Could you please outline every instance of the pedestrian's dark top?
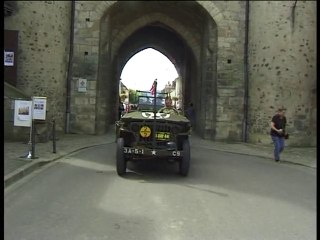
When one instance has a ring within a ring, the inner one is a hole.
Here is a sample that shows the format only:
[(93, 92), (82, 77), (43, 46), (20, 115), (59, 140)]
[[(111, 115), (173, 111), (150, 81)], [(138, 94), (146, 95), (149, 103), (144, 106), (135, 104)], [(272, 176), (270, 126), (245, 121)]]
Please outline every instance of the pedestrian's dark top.
[(280, 133), (272, 129), (271, 128), (270, 134), (273, 136), (283, 137), (285, 132), (286, 122), (286, 117), (283, 116), (282, 119), (278, 114), (276, 115), (272, 118), (272, 122), (273, 122), (276, 129), (282, 129), (283, 131), (284, 132)]

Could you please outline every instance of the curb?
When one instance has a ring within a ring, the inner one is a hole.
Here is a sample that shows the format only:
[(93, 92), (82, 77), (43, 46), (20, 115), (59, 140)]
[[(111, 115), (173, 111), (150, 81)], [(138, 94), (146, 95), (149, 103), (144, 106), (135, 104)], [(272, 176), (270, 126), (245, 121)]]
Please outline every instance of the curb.
[(80, 147), (76, 149), (60, 155), (51, 159), (40, 160), (36, 160), (27, 164), (16, 170), (8, 174), (4, 177), (4, 187), (5, 189), (23, 178), (27, 176), (36, 170), (48, 164), (49, 163), (53, 162), (67, 156), (79, 151), (89, 148), (106, 144), (114, 143), (111, 140), (110, 142), (106, 142), (97, 144), (93, 144), (88, 146)]
[(37, 169), (41, 166), (41, 162), (37, 161), (39, 162), (32, 162), (24, 166), (5, 176), (4, 181), (4, 188), (6, 188), (19, 180), (27, 175), (31, 173)]
[[(204, 146), (200, 145), (196, 145), (196, 147), (213, 150), (215, 151), (224, 152), (235, 154), (245, 155), (250, 156), (254, 156), (263, 158), (274, 161), (272, 158), (273, 157), (262, 155), (264, 154), (254, 153), (245, 153), (240, 151), (234, 150), (218, 149), (220, 148), (214, 147)], [(284, 159), (279, 162), (289, 164), (302, 166), (314, 169), (318, 169), (317, 168), (316, 166), (312, 166), (305, 164), (297, 162), (291, 161), (289, 161), (285, 159)]]

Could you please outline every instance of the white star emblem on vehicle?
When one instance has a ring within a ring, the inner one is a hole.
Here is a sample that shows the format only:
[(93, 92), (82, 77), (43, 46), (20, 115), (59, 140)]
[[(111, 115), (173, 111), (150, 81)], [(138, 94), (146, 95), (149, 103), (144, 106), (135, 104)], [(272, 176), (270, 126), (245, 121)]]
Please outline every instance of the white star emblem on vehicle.
[(151, 151), (152, 155), (156, 155), (156, 151), (154, 150)]

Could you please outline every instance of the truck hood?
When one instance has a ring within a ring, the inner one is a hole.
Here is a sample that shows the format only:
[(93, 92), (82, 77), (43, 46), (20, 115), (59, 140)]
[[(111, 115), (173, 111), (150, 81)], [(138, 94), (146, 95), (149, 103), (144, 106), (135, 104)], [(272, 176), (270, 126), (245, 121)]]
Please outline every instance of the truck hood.
[[(132, 121), (137, 120), (141, 121), (152, 120), (154, 119), (154, 113), (152, 112), (148, 112), (134, 111), (136, 112), (125, 113), (127, 114), (123, 115), (121, 119), (124, 121)], [(163, 120), (171, 122), (182, 122), (186, 123), (190, 122), (185, 116), (176, 114), (160, 113), (156, 113), (156, 120)]]

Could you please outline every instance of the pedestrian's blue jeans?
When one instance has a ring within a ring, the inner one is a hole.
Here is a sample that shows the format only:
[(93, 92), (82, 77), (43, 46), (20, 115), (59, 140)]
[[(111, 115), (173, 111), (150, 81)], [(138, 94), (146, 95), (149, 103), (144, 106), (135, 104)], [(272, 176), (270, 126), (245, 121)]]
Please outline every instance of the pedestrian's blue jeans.
[(280, 153), (283, 151), (284, 147), (284, 138), (282, 137), (275, 136), (271, 135), (272, 140), (274, 144), (274, 159), (276, 160), (280, 160)]

